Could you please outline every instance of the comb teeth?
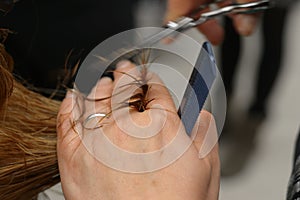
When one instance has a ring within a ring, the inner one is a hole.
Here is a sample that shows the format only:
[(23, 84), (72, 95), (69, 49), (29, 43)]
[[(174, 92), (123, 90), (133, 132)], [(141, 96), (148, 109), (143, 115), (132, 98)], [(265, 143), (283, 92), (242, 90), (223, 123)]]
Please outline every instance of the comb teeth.
[(199, 114), (202, 109), (208, 95), (210, 89), (216, 77), (216, 68), (213, 54), (209, 43), (207, 41), (203, 46), (198, 57), (192, 73), (189, 82), (189, 84), (186, 89), (180, 106), (178, 111), (178, 115), (180, 116), (183, 123), (185, 127), (187, 134), (190, 135), (197, 120)]

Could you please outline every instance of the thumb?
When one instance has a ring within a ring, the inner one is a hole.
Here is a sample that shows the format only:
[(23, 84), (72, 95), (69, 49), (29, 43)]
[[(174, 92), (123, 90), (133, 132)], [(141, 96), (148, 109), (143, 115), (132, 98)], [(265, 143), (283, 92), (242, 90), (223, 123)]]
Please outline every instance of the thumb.
[(212, 115), (208, 112), (204, 110), (202, 110), (199, 116), (196, 124), (192, 132), (192, 138), (194, 138), (193, 144), (197, 149), (199, 153), (199, 158), (201, 159), (205, 157), (213, 151), (217, 151), (218, 136), (215, 121)]
[(233, 19), (234, 25), (238, 33), (244, 36), (248, 36), (252, 34), (254, 32), (255, 28), (257, 25), (258, 21), (258, 17), (257, 15), (243, 14), (239, 14), (234, 16), (233, 15)]
[[(244, 36), (246, 36), (250, 35), (254, 32), (255, 28), (256, 27), (258, 22), (259, 16), (258, 14), (237, 14), (232, 17), (234, 25), (238, 33)], [(251, 0), (237, 0), (237, 3), (247, 3), (251, 2)]]

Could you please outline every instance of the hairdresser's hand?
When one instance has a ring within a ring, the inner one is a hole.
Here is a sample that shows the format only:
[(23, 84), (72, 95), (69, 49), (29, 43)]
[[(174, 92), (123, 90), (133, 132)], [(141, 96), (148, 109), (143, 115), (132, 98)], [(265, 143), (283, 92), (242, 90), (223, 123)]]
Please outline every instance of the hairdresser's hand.
[[(68, 94), (62, 103), (58, 117), (58, 147), (57, 145), (59, 167), (62, 185), (66, 199), (150, 199), (167, 199), (214, 200), (218, 198), (219, 184), (219, 165), (217, 145), (217, 137), (214, 120), (208, 112), (202, 111), (193, 134), (197, 134), (194, 141), (189, 138), (183, 129), (171, 97), (168, 91), (156, 74), (149, 74), (145, 79), (150, 87), (145, 99), (149, 100), (145, 111), (139, 113), (135, 107), (130, 108), (125, 104), (125, 108), (116, 109), (116, 113), (100, 122), (104, 127), (93, 130), (82, 129), (81, 123), (73, 124), (79, 117), (85, 105), (85, 112), (82, 123), (90, 113), (101, 112), (108, 113), (116, 105), (120, 106), (126, 96), (130, 95), (130, 88), (137, 89), (132, 77), (138, 74), (134, 65), (128, 62), (122, 62), (114, 73), (115, 82), (108, 78), (102, 78), (90, 94), (88, 98), (101, 98), (114, 95), (111, 99), (94, 102), (80, 100), (76, 94)], [(210, 135), (211, 151), (203, 151), (199, 153), (206, 135)], [(122, 153), (116, 151), (104, 142), (104, 134)], [(126, 153), (134, 152), (134, 155), (145, 155), (145, 157), (136, 158), (126, 157)], [(158, 152), (157, 156), (147, 160), (147, 154)], [(147, 127), (142, 131), (138, 132), (140, 127)], [(130, 171), (127, 174), (121, 171)], [(165, 163), (169, 158), (171, 162)]]
[[(180, 16), (186, 15), (203, 4), (212, 2), (208, 0), (168, 0), (167, 10), (166, 14), (165, 21), (173, 20)], [(220, 24), (214, 19), (212, 19), (203, 24), (199, 26), (199, 30), (205, 35), (212, 44), (219, 44), (223, 39), (224, 35), (224, 31)], [(244, 15), (238, 14), (240, 15), (232, 15), (232, 19), (237, 30), (240, 34), (245, 36), (250, 35), (253, 31), (257, 23), (258, 15)], [(246, 3), (254, 0), (236, 0), (236, 2), (241, 3)], [(228, 2), (233, 2), (230, 0), (228, 0)], [(226, 5), (227, 0), (224, 4)]]

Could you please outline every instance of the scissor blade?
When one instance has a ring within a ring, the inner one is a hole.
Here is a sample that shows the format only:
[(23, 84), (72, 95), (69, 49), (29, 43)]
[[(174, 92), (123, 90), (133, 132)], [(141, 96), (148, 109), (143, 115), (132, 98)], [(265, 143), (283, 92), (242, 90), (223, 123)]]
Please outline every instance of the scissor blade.
[(166, 25), (165, 29), (160, 32), (153, 35), (148, 38), (143, 42), (136, 47), (139, 48), (148, 47), (153, 45), (165, 38), (177, 32), (185, 29), (189, 27), (192, 27), (190, 23), (194, 20), (193, 19), (188, 17), (183, 17), (176, 21), (171, 21)]
[(152, 35), (143, 40), (144, 41), (136, 45), (129, 49), (125, 49), (126, 54), (120, 53), (122, 56), (118, 59), (114, 60), (110, 65), (114, 65), (121, 60), (126, 59), (130, 60), (143, 51), (143, 49), (152, 47), (157, 43), (163, 39), (167, 37), (177, 33), (188, 28), (189, 27), (193, 27), (191, 23), (194, 19), (187, 17), (183, 17), (178, 20), (173, 22), (174, 21), (171, 21), (161, 30), (157, 33), (155, 33)]

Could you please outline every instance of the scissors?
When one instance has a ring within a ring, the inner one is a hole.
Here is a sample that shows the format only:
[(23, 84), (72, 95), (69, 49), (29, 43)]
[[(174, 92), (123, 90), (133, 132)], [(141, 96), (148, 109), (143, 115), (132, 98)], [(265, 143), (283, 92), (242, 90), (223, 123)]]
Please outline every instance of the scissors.
[[(167, 22), (167, 23), (160, 32), (154, 34), (146, 38), (141, 42), (136, 45), (129, 48), (124, 48), (117, 52), (118, 55), (121, 55), (116, 59), (106, 59), (109, 61), (113, 61), (109, 65), (109, 71), (113, 70), (115, 65), (122, 60), (129, 60), (134, 61), (135, 56), (139, 55), (143, 49), (148, 48), (154, 45), (163, 39), (169, 36), (173, 36), (179, 33), (187, 30), (202, 24), (213, 18), (230, 14), (251, 14), (263, 11), (272, 7), (274, 2), (271, 0), (261, 0), (256, 2), (244, 3), (235, 3), (206, 12), (201, 13), (200, 17), (196, 18), (185, 16), (180, 17), (175, 20)], [(191, 12), (191, 15), (195, 15), (205, 9), (208, 9), (217, 5), (215, 4), (222, 2), (226, 2), (226, 0), (218, 0), (213, 3), (206, 4), (201, 6), (195, 10)]]
[[(210, 11), (201, 13), (200, 17), (195, 19), (191, 17), (184, 16), (177, 19), (173, 21), (170, 21), (164, 26), (162, 31), (158, 32), (147, 38), (141, 43), (131, 48), (131, 50), (125, 49), (126, 53), (118, 52), (121, 56), (117, 59), (116, 59), (109, 65), (108, 70), (110, 73), (114, 70), (114, 66), (121, 60), (131, 60), (141, 52), (144, 48), (148, 48), (153, 45), (165, 38), (169, 36), (173, 35), (179, 32), (182, 32), (202, 24), (211, 19), (220, 16), (222, 16), (234, 13), (235, 14), (250, 14), (263, 11), (270, 8), (272, 3), (268, 0), (262, 0), (260, 1), (247, 3), (237, 4), (238, 3), (233, 4)], [(88, 129), (99, 128), (103, 125), (92, 123), (94, 127), (90, 127), (88, 124), (94, 120), (100, 120), (108, 116), (104, 113), (95, 113), (88, 116), (84, 121), (83, 126)], [(206, 8), (211, 6), (211, 4), (206, 4), (208, 5), (202, 6), (191, 13), (197, 13)], [(207, 91), (205, 97), (196, 97), (199, 99), (201, 98), (201, 105), (198, 105), (202, 108), (204, 102), (209, 91)], [(212, 77), (210, 81), (212, 85), (214, 79)], [(191, 109), (183, 109), (183, 111), (189, 110)], [(195, 77), (201, 77), (196, 74)], [(194, 126), (191, 124), (190, 129)], [(192, 85), (197, 85), (196, 83)], [(205, 89), (209, 90), (209, 88)], [(201, 56), (198, 57), (201, 58)]]
[[(163, 39), (177, 32), (182, 32), (202, 24), (211, 19), (220, 16), (231, 14), (252, 14), (258, 12), (262, 12), (262, 11), (270, 8), (273, 3), (268, 0), (263, 0), (254, 2), (246, 3), (240, 3), (231, 4), (227, 6), (218, 8), (214, 10), (202, 13), (199, 18), (193, 19), (195, 18), (183, 16), (173, 21), (169, 21), (164, 27), (165, 29), (158, 33), (151, 36), (142, 43), (136, 46), (140, 48), (153, 45)], [(211, 3), (200, 7), (191, 13), (197, 13), (206, 8), (211, 7), (217, 3)]]

